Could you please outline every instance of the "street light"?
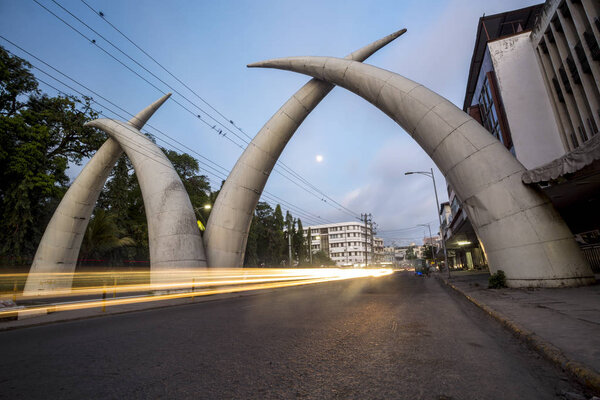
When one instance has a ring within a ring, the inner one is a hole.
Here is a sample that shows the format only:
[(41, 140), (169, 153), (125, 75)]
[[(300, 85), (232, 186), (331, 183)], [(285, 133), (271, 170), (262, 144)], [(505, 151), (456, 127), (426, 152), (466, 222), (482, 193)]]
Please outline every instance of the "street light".
[(206, 204), (202, 207), (194, 207), (194, 210), (197, 214), (198, 219), (197, 220), (197, 224), (199, 228), (201, 231), (205, 231), (206, 227), (205, 229), (206, 222), (203, 217), (201, 212), (201, 208), (207, 211), (211, 209), (211, 204)]
[(431, 167), (430, 172), (424, 171), (417, 171), (405, 172), (405, 175), (420, 174), (428, 177), (432, 179), (433, 183), (436, 202), (436, 212), (438, 216), (440, 231), (444, 253), (445, 265), (447, 269), (448, 273), (448, 278), (451, 278), (450, 270), (448, 262), (446, 246), (444, 235), (441, 229), (442, 224), (440, 212), (439, 207), (439, 202), (438, 198), (437, 191), (433, 170)]
[(420, 226), (427, 227), (429, 231), (430, 247), (431, 247), (432, 257), (432, 258), (435, 263), (435, 257), (433, 253), (433, 249), (432, 236), (430, 226), (430, 224), (419, 224), (416, 226)]

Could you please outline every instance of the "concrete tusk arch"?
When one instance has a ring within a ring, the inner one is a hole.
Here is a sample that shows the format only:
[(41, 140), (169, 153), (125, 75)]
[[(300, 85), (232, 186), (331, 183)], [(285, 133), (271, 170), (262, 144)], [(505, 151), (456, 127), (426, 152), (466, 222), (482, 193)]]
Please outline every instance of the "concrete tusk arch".
[[(283, 150), (299, 126), (308, 115), (332, 89), (335, 85), (316, 79), (312, 79), (290, 98), (271, 118), (261, 129), (240, 157), (222, 187), (210, 215), (204, 235), (204, 241), (210, 267), (234, 268), (243, 266), (245, 249), (253, 213), (272, 170)], [(405, 28), (372, 43), (348, 55), (345, 59), (363, 61), (380, 49), (406, 32)]]
[(392, 72), (361, 63), (330, 57), (291, 57), (250, 64), (249, 67), (267, 67), (288, 70), (309, 75), (343, 87), (359, 95), (380, 109), (407, 131), (433, 160), (451, 185), (462, 202), (487, 255), (491, 271), (504, 270), (510, 287), (538, 286), (542, 287), (573, 286), (595, 283), (594, 275), (581, 253), (568, 227), (545, 196), (522, 184), (521, 176), (525, 169), (507, 149), (478, 123), (448, 100), (419, 84)]
[(170, 161), (157, 145), (130, 124), (108, 119), (98, 119), (84, 124), (101, 129), (113, 138), (124, 150), (134, 167), (142, 193), (148, 226), (151, 273), (151, 284), (163, 284), (185, 279), (185, 276), (180, 278), (169, 273), (202, 268), (207, 266), (203, 244), (193, 208), (185, 187)]
[[(25, 286), (23, 294), (27, 296), (43, 295), (53, 291), (70, 290), (83, 237), (97, 200), (100, 193), (117, 160), (122, 155), (122, 150), (117, 141), (109, 138), (99, 149), (85, 166), (64, 195), (47, 226), (37, 249)], [(172, 94), (168, 93), (141, 111), (128, 122), (131, 126), (138, 130), (142, 128), (148, 120)]]

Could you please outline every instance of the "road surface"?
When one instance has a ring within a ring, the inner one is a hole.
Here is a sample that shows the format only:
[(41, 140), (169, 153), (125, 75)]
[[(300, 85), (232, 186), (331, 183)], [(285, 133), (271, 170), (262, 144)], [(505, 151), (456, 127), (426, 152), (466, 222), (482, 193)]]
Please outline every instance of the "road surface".
[(581, 389), (559, 371), (528, 349), (480, 310), (442, 286), (433, 278), (416, 277), (407, 272), (381, 278), (368, 278), (283, 289), (255, 295), (92, 319), (0, 332), (0, 398), (123, 398), (130, 399), (163, 398), (262, 398), (501, 399), (541, 399), (562, 398), (565, 392), (581, 393)]

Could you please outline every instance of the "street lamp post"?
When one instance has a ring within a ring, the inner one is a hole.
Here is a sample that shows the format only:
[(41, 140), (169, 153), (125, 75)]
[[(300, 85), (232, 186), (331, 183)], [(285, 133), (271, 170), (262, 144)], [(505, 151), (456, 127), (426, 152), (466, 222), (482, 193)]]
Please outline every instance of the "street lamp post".
[(436, 203), (436, 212), (438, 216), (439, 223), (440, 229), (440, 233), (442, 241), (445, 263), (448, 273), (448, 278), (451, 278), (450, 269), (449, 267), (447, 253), (445, 240), (443, 232), (441, 230), (442, 223), (441, 218), (439, 207), (439, 203), (437, 191), (433, 170), (431, 167), (430, 172), (424, 171), (417, 171), (405, 172), (405, 175), (418, 174), (424, 175), (431, 178), (433, 182), (434, 191), (435, 195)]
[(431, 248), (433, 261), (435, 262), (435, 257), (433, 253), (433, 249), (432, 236), (430, 226), (430, 224), (419, 224), (416, 226), (420, 226), (427, 227), (429, 231), (430, 237), (429, 235), (430, 242), (430, 246)]
[(311, 268), (313, 263), (312, 250), (312, 234), (311, 229), (309, 226), (307, 236), (308, 242), (309, 260), (309, 261)]
[(207, 222), (203, 216), (201, 210), (208, 211), (212, 208), (212, 204), (206, 204), (202, 207), (195, 207), (193, 211), (197, 212), (197, 216), (199, 219), (197, 220), (198, 226), (201, 231), (205, 230), (206, 221)]

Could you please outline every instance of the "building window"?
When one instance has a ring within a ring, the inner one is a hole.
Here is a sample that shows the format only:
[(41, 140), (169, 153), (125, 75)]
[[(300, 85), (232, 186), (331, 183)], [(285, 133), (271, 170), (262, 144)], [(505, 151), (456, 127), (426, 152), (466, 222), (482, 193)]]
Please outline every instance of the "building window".
[(592, 136), (595, 136), (596, 133), (598, 133), (598, 128), (593, 118), (588, 118), (587, 120), (590, 131)]
[(574, 49), (576, 53), (578, 59), (581, 65), (583, 71), (587, 74), (591, 74), (592, 72), (586, 55), (582, 45), (581, 40), (580, 39), (576, 45), (575, 45)]
[(581, 128), (583, 127), (579, 126), (578, 125), (578, 130), (580, 134), (581, 139), (585, 142), (588, 140), (588, 137), (585, 131), (586, 130)]
[(552, 81), (554, 86), (559, 102), (564, 103), (565, 103), (565, 100), (559, 83), (557, 78), (553, 76)]
[(577, 138), (574, 132), (572, 132), (570, 136), (571, 136), (571, 139), (573, 147), (575, 148), (579, 147), (579, 143)]
[(505, 145), (501, 129), (497, 110), (491, 95), (491, 89), (487, 76), (484, 80), (479, 98), (479, 106), (480, 104), (482, 123), (486, 129), (503, 144)]
[[(588, 45), (593, 60), (600, 61), (600, 47), (594, 35), (589, 28), (583, 33), (583, 35), (587, 45)], [(599, 20), (597, 17), (595, 20), (597, 26), (600, 25), (598, 22)]]

